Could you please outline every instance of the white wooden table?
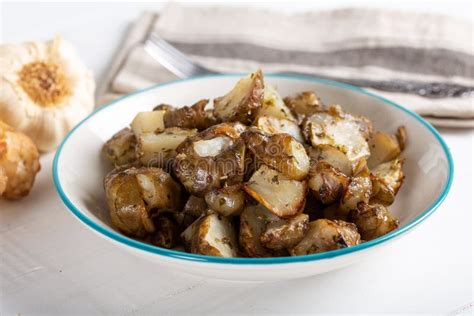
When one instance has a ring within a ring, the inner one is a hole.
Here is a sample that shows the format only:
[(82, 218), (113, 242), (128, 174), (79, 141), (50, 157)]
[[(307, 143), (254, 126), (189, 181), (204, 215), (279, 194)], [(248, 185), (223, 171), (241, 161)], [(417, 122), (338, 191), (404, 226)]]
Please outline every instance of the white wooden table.
[[(416, 229), (370, 260), (338, 271), (306, 279), (272, 283), (235, 283), (198, 278), (167, 270), (123, 252), (107, 241), (94, 234), (72, 216), (57, 196), (52, 182), (51, 169), (53, 154), (44, 155), (41, 159), (42, 168), (31, 194), (23, 200), (15, 202), (0, 201), (0, 315), (67, 315), (71, 314), (86, 315), (104, 314), (117, 315), (177, 314), (276, 313), (440, 313), (444, 314), (458, 311), (473, 301), (473, 169), (474, 132), (443, 129), (441, 133), (451, 149), (455, 162), (455, 175), (452, 189), (444, 204), (425, 222)], [(3, 7), (2, 24), (4, 41), (14, 41), (32, 38), (46, 38), (59, 31), (75, 43), (87, 63), (99, 74), (103, 71), (128, 21), (134, 18), (142, 8), (155, 7), (154, 3), (114, 5), (114, 10), (110, 11), (111, 4), (61, 5), (57, 3), (49, 6), (10, 4)], [(427, 1), (417, 1), (412, 6), (423, 6)], [(109, 12), (107, 24), (103, 16)], [(422, 195), (424, 188), (416, 188)]]

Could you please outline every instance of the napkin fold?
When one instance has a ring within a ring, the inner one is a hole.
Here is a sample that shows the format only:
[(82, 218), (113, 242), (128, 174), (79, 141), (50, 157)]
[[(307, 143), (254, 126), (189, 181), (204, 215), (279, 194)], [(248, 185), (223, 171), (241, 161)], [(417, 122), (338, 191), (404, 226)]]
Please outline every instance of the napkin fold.
[[(249, 72), (259, 67), (265, 72), (296, 72), (327, 77), (362, 80), (370, 82), (406, 81), (418, 83), (437, 83), (474, 89), (474, 74), (473, 27), (471, 23), (442, 15), (422, 13), (389, 11), (380, 9), (353, 8), (290, 14), (260, 9), (220, 7), (188, 7), (174, 3), (167, 6), (161, 13), (145, 12), (135, 22), (126, 35), (123, 42), (98, 90), (98, 104), (102, 104), (122, 95), (157, 83), (173, 80), (177, 78), (146, 53), (142, 44), (151, 32), (155, 32), (187, 55), (194, 61), (214, 70), (222, 72)], [(380, 90), (373, 86), (365, 89), (392, 100), (420, 114), (436, 126), (457, 127), (474, 127), (474, 95), (471, 91), (460, 96), (437, 98), (425, 97), (412, 93), (403, 93)]]

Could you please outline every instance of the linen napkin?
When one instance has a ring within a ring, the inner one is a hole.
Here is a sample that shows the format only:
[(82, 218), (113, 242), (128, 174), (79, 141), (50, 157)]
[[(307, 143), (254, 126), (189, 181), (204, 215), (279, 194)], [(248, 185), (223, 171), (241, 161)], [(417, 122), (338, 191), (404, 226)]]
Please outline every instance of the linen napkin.
[[(249, 72), (259, 67), (265, 72), (297, 72), (333, 78), (364, 80), (370, 83), (364, 88), (394, 101), (420, 114), (436, 126), (457, 127), (474, 127), (474, 74), (473, 25), (469, 22), (437, 14), (391, 11), (380, 9), (351, 8), (291, 14), (260, 9), (221, 7), (188, 7), (174, 3), (167, 6), (161, 13), (145, 12), (130, 29), (106, 76), (98, 90), (98, 104), (102, 104), (122, 95), (158, 83), (172, 80), (177, 78), (145, 52), (143, 42), (151, 32), (156, 32), (161, 37), (189, 56), (194, 61), (216, 71), (227, 72)], [(377, 86), (378, 82), (390, 82), (394, 81), (446, 84), (466, 92), (453, 96), (432, 98), (413, 93), (388, 91)]]

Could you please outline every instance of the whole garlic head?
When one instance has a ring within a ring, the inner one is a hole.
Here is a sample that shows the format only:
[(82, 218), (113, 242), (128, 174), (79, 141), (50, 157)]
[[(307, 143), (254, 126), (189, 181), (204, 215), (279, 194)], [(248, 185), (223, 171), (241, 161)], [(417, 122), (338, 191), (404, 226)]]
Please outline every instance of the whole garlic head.
[(94, 95), (95, 85), (92, 73), (86, 68), (78, 58), (70, 45), (59, 37), (48, 43), (31, 42), (20, 44), (10, 44), (0, 45), (0, 119), (29, 136), (34, 142), (40, 151), (50, 151), (55, 149), (70, 129), (94, 109)]

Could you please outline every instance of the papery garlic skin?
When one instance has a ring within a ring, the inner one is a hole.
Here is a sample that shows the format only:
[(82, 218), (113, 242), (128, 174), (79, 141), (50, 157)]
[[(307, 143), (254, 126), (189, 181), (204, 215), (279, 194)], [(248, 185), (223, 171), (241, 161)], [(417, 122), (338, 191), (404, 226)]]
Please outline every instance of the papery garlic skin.
[[(59, 38), (47, 43), (29, 42), (31, 43), (0, 45), (0, 119), (29, 136), (34, 142), (40, 151), (46, 152), (54, 150), (69, 130), (92, 111), (94, 107), (94, 100), (95, 82), (92, 74), (78, 58), (70, 44)], [(59, 98), (56, 103), (40, 104), (36, 98), (22, 87), (22, 70), (33, 63), (42, 63), (46, 65), (55, 65), (64, 75), (66, 90), (63, 97)]]

